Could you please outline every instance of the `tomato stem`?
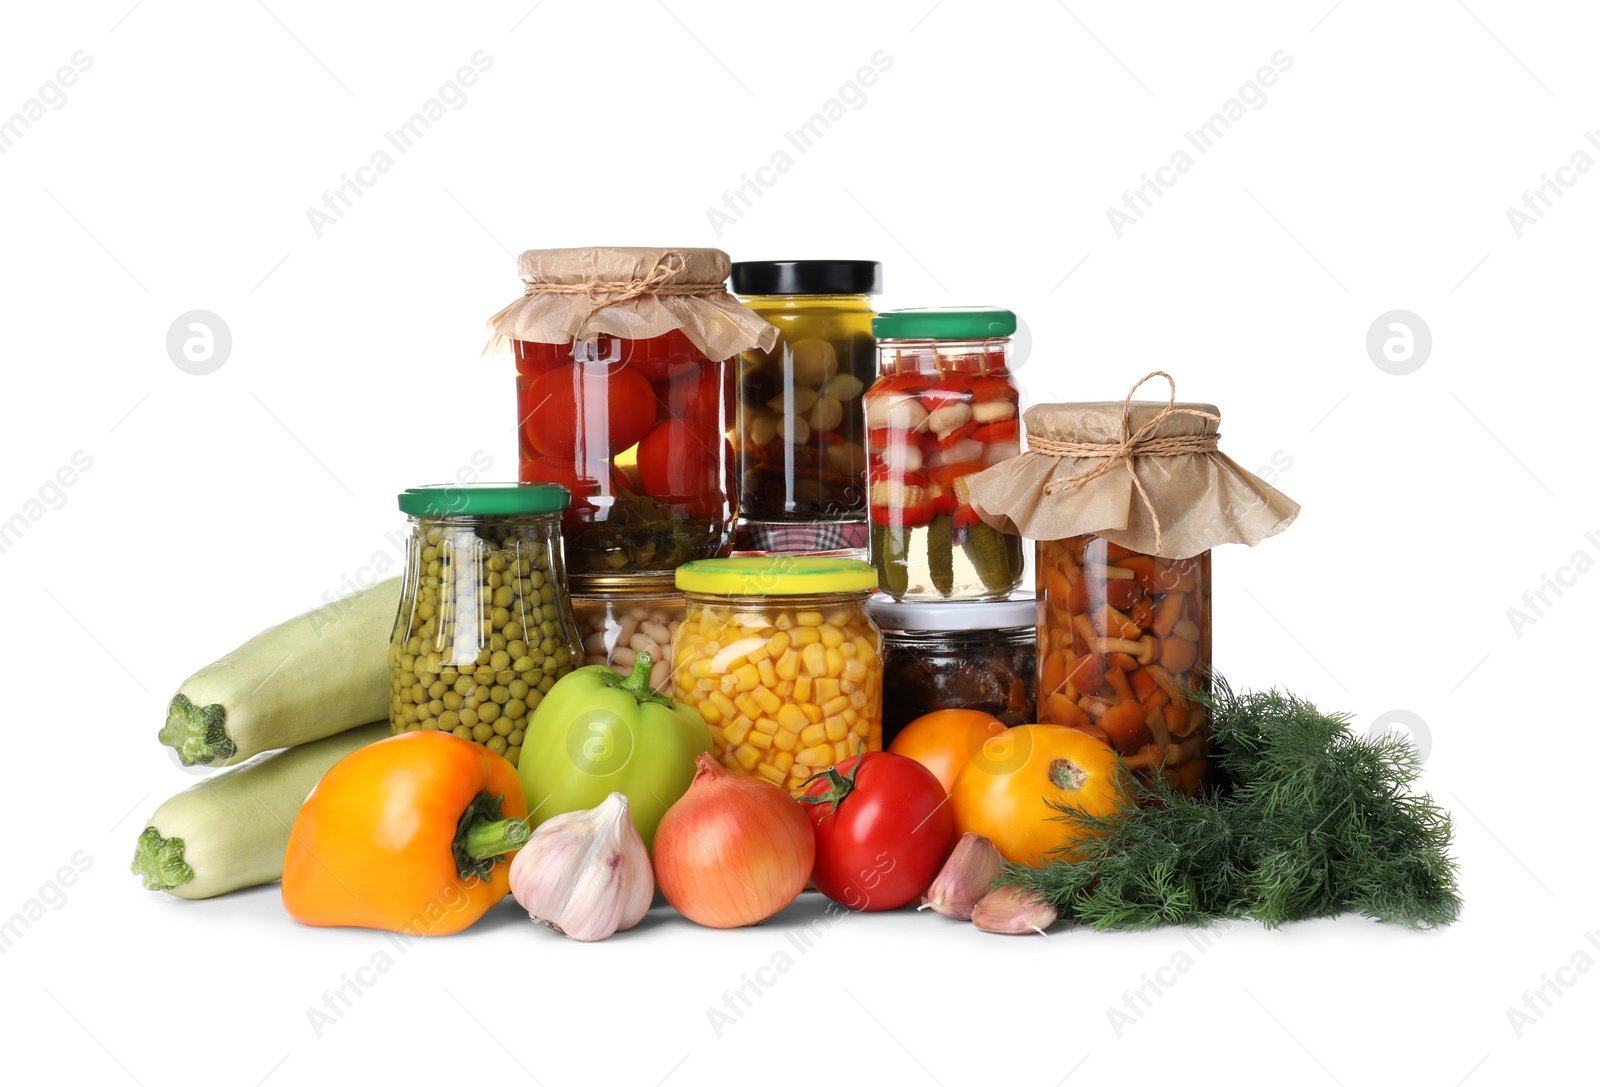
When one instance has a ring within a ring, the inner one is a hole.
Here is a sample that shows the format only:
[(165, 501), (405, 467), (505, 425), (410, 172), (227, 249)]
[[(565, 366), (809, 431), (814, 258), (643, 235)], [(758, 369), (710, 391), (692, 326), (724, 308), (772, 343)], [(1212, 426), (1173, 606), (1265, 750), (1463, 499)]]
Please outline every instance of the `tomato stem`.
[(802, 788), (819, 779), (826, 779), (829, 783), (829, 788), (826, 792), (815, 795), (802, 795), (796, 798), (801, 802), (814, 804), (829, 803), (833, 805), (831, 812), (825, 813), (823, 817), (839, 810), (839, 805), (856, 789), (856, 779), (861, 766), (864, 745), (858, 739), (858, 752), (848, 773), (842, 773), (834, 766), (830, 766), (810, 777), (802, 784)]

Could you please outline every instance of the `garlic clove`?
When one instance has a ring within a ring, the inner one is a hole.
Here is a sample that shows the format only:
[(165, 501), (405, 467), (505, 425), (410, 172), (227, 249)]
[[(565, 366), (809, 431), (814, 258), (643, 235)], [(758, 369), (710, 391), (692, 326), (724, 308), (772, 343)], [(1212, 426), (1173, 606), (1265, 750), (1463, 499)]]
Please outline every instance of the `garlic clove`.
[(1001, 876), (1003, 857), (989, 839), (974, 832), (966, 832), (961, 838), (949, 858), (924, 895), (919, 909), (930, 909), (943, 916), (963, 921), (972, 919), (973, 908), (990, 890), (993, 882)]
[(626, 796), (613, 792), (596, 809), (560, 814), (540, 825), (512, 863), (510, 878), (512, 894), (532, 919), (548, 924), (553, 930), (586, 943), (600, 940), (637, 924), (648, 910), (654, 889), (654, 876), (648, 853), (632, 821)]
[(972, 912), (972, 922), (983, 931), (1001, 934), (1025, 935), (1035, 933), (1045, 936), (1045, 930), (1057, 920), (1057, 911), (1036, 893), (1019, 887), (1002, 887), (990, 893), (977, 903)]

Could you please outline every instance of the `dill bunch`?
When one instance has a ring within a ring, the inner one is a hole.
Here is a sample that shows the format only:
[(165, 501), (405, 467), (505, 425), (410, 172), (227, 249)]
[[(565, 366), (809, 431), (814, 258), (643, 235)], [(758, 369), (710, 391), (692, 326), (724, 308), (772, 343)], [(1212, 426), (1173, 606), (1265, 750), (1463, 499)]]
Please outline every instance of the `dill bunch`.
[(1450, 815), (1427, 795), (1410, 791), (1421, 770), (1416, 749), (1402, 737), (1363, 738), (1347, 729), (1348, 715), (1322, 713), (1309, 702), (1276, 690), (1235, 694), (1219, 677), (1210, 691), (1191, 692), (1212, 711), (1214, 760), (1223, 783), (1194, 798), (1175, 791), (1159, 776), (1148, 785), (1125, 773), (1123, 805), (1110, 815), (1094, 816), (1072, 806), (1055, 805), (1073, 832), (1072, 860), (1060, 854), (1038, 868), (1008, 864), (1001, 882), (1031, 889), (1055, 906), (1062, 919), (1100, 929), (1144, 929), (1164, 925), (1202, 926), (1224, 919), (1253, 919), (1271, 927), (1293, 921), (1352, 912), (1421, 929), (1454, 922), (1461, 908), (1454, 861), (1449, 857)]

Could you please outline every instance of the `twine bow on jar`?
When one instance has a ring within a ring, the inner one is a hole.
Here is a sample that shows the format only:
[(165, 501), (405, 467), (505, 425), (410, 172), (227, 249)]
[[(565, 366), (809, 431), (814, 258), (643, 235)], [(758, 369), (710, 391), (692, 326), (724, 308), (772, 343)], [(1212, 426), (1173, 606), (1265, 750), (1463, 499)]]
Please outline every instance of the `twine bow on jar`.
[[(1173, 416), (1188, 415), (1219, 422), (1220, 416), (1200, 409), (1175, 407), (1176, 391), (1174, 379), (1164, 371), (1154, 371), (1139, 379), (1124, 400), (1121, 417), (1122, 436), (1118, 441), (1103, 443), (1061, 441), (1028, 434), (1028, 444), (1031, 452), (1059, 458), (1097, 459), (1102, 462), (1088, 472), (1052, 479), (1043, 486), (1046, 496), (1077, 489), (1113, 470), (1120, 461), (1125, 468), (1153, 521), (1156, 554), (1161, 552), (1161, 523), (1153, 503), (1135, 469), (1135, 460), (1142, 457), (1172, 457), (1215, 452), (1218, 448), (1219, 433), (1153, 437), (1160, 425)], [(1154, 377), (1165, 378), (1169, 385), (1169, 400), (1165, 407), (1136, 430), (1132, 428), (1131, 411), (1134, 395), (1141, 386)]]
[(686, 265), (683, 255), (677, 250), (669, 250), (661, 254), (650, 272), (641, 278), (612, 281), (595, 279), (579, 283), (524, 282), (524, 297), (539, 294), (566, 295), (582, 295), (588, 305), (573, 304), (560, 329), (567, 336), (577, 336), (591, 316), (600, 309), (630, 301), (645, 295), (710, 296), (724, 293), (724, 283), (671, 283), (671, 279), (683, 272)]

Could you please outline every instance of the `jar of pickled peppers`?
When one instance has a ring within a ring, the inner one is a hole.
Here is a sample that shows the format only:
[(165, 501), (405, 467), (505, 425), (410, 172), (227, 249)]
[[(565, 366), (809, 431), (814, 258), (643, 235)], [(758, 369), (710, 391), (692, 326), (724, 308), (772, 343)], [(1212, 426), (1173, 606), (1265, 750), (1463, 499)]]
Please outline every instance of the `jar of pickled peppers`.
[(878, 578), (871, 565), (857, 560), (790, 556), (694, 561), (676, 571), (676, 585), (685, 593), (686, 613), (673, 642), (673, 698), (699, 712), (709, 727), (716, 756), (733, 772), (762, 777), (798, 795), (809, 777), (861, 750), (882, 751), (883, 644), (866, 605)]
[(967, 491), (967, 477), (1019, 454), (1019, 392), (1010, 374), (1011, 336), (1016, 330), (1016, 315), (1005, 309), (966, 309), (886, 310), (871, 323), (878, 342), (879, 376), (864, 398), (868, 441), (868, 508), (871, 560), (878, 572), (880, 590), (900, 600), (1001, 599), (1017, 589), (1024, 571), (1021, 538), (995, 530), (974, 514)]
[(518, 762), (529, 717), (555, 683), (581, 663), (582, 650), (566, 590), (559, 525), (570, 498), (564, 487), (547, 484), (526, 485), (448, 485), (411, 488), (399, 495), (399, 507), (408, 517), (410, 529), (400, 603), (390, 648), (392, 732), (441, 729)]
[(491, 350), (510, 346), (516, 355), (520, 480), (560, 484), (574, 496), (562, 525), (574, 574), (666, 576), (681, 562), (724, 554), (732, 545), (737, 504), (733, 449), (727, 437), (733, 426), (733, 370), (728, 360), (742, 350), (772, 346), (779, 332), (726, 291), (729, 257), (715, 249), (592, 248), (526, 251), (518, 260), (525, 295), (491, 318)]
[(746, 305), (779, 329), (782, 337), (771, 350), (749, 350), (739, 357), (736, 387), (740, 522), (739, 548), (769, 552), (817, 552), (866, 547), (865, 440), (862, 396), (876, 374), (872, 297), (883, 289), (881, 263), (861, 260), (742, 261), (732, 264), (732, 288)]

